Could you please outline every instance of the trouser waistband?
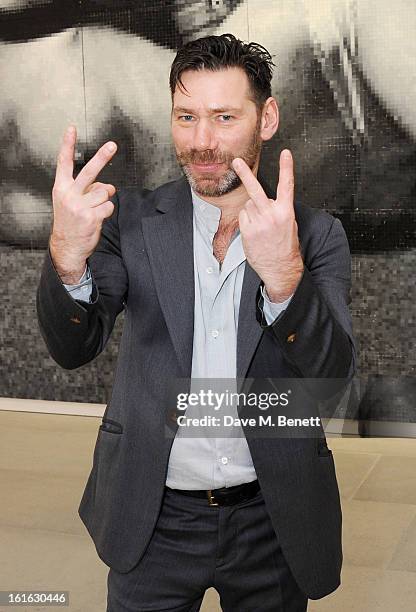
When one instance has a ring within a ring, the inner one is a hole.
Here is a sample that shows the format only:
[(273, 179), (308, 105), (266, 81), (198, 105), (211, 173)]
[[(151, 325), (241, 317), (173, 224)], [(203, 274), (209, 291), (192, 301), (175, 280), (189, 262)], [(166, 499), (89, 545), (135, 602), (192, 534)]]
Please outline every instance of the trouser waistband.
[(249, 499), (255, 496), (260, 489), (260, 485), (257, 479), (253, 481), (239, 485), (211, 490), (195, 490), (173, 489), (166, 487), (168, 489), (183, 495), (200, 498), (207, 499), (208, 505), (213, 506), (223, 506), (232, 505)]

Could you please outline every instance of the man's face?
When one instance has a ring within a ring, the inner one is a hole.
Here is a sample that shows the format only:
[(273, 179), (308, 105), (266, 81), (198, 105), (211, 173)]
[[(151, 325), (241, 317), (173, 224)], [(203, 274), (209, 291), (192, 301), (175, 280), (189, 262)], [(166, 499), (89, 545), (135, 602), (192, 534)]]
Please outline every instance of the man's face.
[(260, 133), (261, 114), (257, 112), (256, 104), (249, 98), (249, 81), (243, 69), (234, 67), (218, 71), (203, 70), (183, 72), (181, 79), (187, 91), (177, 86), (174, 94), (171, 124), (173, 141), (175, 146), (177, 159), (192, 188), (201, 196), (219, 197), (237, 188), (242, 183), (230, 164), (235, 157), (242, 157), (252, 170), (259, 157), (262, 144)]

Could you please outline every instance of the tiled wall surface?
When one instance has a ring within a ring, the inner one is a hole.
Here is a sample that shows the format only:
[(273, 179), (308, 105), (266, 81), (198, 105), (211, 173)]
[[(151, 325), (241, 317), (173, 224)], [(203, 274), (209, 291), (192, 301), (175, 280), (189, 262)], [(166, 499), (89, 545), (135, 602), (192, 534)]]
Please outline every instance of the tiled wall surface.
[(64, 371), (51, 360), (38, 330), (35, 307), (36, 288), (52, 222), (51, 192), (58, 148), (64, 129), (71, 122), (78, 126), (77, 171), (107, 139), (115, 140), (120, 148), (112, 163), (101, 173), (101, 180), (112, 182), (118, 187), (133, 183), (152, 188), (180, 176), (170, 139), (169, 69), (179, 44), (199, 36), (231, 32), (242, 39), (260, 42), (272, 53), (276, 66), (272, 89), (280, 108), (280, 129), (264, 148), (261, 169), (270, 183), (276, 184), (278, 152), (285, 147), (291, 148), (296, 164), (296, 197), (312, 206), (324, 208), (342, 219), (351, 245), (353, 278), (352, 312), (359, 349), (359, 375), (405, 380), (397, 408), (379, 401), (377, 417), (416, 421), (407, 381), (415, 376), (415, 291), (414, 268), (416, 261), (415, 219), (416, 95), (414, 76), (416, 5), (372, 0), (291, 0), (283, 3), (272, 0), (171, 1), (164, 4), (148, 0), (31, 1), (9, 0), (0, 2), (0, 72), (3, 92), (0, 98), (0, 284), (2, 303), (0, 322), (0, 396), (106, 403), (109, 399), (122, 323), (119, 319), (109, 345), (96, 361), (76, 371)]

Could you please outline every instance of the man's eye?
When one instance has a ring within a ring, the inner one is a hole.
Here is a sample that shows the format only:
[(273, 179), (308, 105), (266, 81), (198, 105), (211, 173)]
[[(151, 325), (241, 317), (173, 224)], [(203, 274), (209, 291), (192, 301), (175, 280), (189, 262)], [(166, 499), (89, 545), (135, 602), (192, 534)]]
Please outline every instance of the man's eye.
[(222, 114), (224, 115), (220, 115), (220, 116), (225, 119), (224, 120), (223, 122), (229, 122), (230, 119), (232, 119), (232, 116), (228, 114)]
[(187, 118), (193, 119), (192, 118), (192, 116), (190, 115), (182, 115), (184, 116), (180, 116), (179, 118), (185, 120), (186, 122)]

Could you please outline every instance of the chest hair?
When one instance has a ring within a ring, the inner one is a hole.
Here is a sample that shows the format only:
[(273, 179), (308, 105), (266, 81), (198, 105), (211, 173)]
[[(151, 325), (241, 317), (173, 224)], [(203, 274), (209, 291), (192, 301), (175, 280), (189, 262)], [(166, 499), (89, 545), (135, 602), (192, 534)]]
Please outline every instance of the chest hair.
[(214, 256), (217, 260), (221, 266), (224, 260), (232, 237), (235, 231), (238, 227), (238, 218), (237, 218), (230, 221), (219, 226), (213, 240), (213, 252)]

